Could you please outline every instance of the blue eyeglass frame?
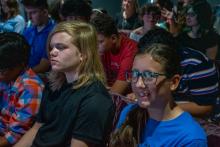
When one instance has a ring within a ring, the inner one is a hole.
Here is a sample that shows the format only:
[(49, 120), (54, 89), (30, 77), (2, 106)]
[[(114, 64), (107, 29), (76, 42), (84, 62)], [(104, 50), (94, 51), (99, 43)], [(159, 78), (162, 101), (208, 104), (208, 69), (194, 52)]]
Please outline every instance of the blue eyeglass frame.
[(167, 75), (163, 73), (159, 73), (146, 70), (146, 71), (141, 72), (135, 69), (136, 70), (129, 71), (131, 72), (126, 72), (126, 79), (129, 79), (128, 74), (131, 73), (131, 76), (137, 78), (141, 76), (141, 77), (145, 79), (146, 78), (157, 78), (159, 76), (166, 76), (167, 78)]

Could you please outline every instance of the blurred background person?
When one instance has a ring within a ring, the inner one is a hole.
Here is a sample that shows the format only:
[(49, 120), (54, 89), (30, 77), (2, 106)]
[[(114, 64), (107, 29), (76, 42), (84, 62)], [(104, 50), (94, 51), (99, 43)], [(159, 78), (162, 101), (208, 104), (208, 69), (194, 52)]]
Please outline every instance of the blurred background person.
[(25, 21), (23, 17), (19, 14), (19, 5), (17, 1), (18, 0), (1, 0), (1, 6), (2, 12), (3, 12), (1, 21), (0, 26), (0, 32), (16, 32), (22, 34), (25, 27)]
[(122, 32), (129, 36), (130, 32), (135, 29), (141, 26), (142, 24), (142, 23), (139, 17), (138, 13), (139, 9), (139, 5), (138, 0), (121, 0), (121, 12), (116, 15), (116, 20), (115, 18), (117, 28), (119, 29), (119, 32)]

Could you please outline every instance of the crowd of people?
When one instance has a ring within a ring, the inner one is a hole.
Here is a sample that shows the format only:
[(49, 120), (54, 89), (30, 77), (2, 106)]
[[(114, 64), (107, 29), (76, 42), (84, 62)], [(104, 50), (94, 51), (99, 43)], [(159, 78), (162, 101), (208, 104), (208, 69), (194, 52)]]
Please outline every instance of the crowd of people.
[(207, 0), (179, 0), (174, 4), (169, 0), (157, 0), (152, 3), (145, 3), (140, 6), (137, 0), (121, 0), (121, 10), (114, 19), (104, 8), (93, 8), (91, 0), (54, 0), (50, 3), (45, 0), (1, 0), (0, 27), (0, 147), (70, 147), (115, 147), (182, 146), (193, 146), (205, 147), (209, 145), (205, 129), (200, 125), (199, 120), (204, 120), (220, 125), (219, 108), (217, 108), (219, 95), (220, 71), (218, 50), (220, 45), (219, 22), (219, 7), (212, 8)]

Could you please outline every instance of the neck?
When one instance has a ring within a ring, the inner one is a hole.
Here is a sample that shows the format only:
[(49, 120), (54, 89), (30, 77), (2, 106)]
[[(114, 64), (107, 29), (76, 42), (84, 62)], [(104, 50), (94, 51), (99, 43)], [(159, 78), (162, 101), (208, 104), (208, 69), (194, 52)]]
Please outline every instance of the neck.
[(73, 72), (65, 72), (65, 75), (68, 83), (72, 83), (78, 79), (78, 73), (71, 71)]
[(199, 35), (198, 31), (200, 27), (199, 25), (197, 26), (193, 26), (191, 32), (191, 34), (190, 34), (192, 38), (196, 38), (200, 37), (200, 33)]
[(183, 111), (177, 106), (175, 105), (177, 104), (173, 104), (167, 103), (164, 107), (162, 106), (163, 107), (159, 106), (161, 107), (148, 108), (148, 110), (150, 117), (156, 120), (160, 121), (164, 121), (173, 119), (179, 116)]
[(115, 43), (114, 47), (111, 51), (112, 54), (117, 54), (120, 50), (119, 51), (121, 44), (121, 36), (119, 33), (119, 35), (116, 42)]
[(143, 36), (145, 34), (155, 26), (153, 26), (149, 25), (145, 24), (144, 23), (143, 30)]

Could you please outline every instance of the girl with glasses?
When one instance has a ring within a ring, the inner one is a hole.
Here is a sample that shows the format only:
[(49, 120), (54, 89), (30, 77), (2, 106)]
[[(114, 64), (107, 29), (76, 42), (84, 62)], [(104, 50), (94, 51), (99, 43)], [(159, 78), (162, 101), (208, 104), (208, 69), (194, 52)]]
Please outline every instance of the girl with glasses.
[(192, 117), (189, 113), (185, 112), (175, 104), (173, 97), (173, 93), (178, 86), (180, 79), (180, 60), (178, 55), (176, 49), (160, 44), (153, 44), (150, 46), (139, 50), (134, 60), (132, 71), (127, 73), (127, 80), (131, 82), (133, 92), (137, 98), (137, 104), (130, 104), (123, 109), (117, 125), (117, 129), (113, 133), (111, 137), (110, 146), (114, 147), (121, 146), (137, 146), (141, 147), (152, 146), (166, 146), (170, 147), (179, 146), (207, 146), (206, 136), (205, 133)]

